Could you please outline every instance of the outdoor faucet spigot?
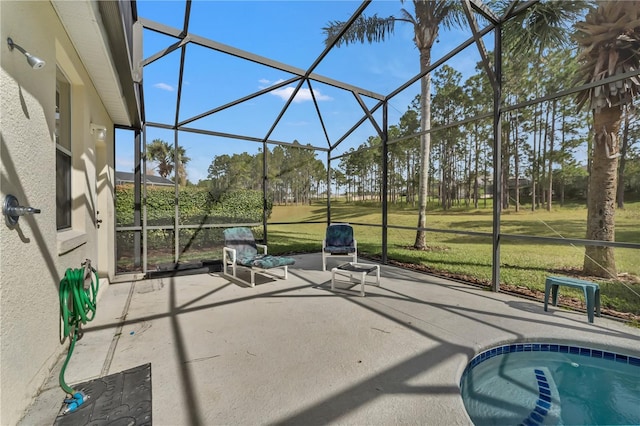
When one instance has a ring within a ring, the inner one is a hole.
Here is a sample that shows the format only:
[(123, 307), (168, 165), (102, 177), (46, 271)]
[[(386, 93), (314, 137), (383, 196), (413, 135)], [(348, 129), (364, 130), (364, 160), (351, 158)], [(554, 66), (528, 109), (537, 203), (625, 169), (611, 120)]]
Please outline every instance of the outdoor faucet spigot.
[(7, 218), (8, 223), (12, 226), (17, 224), (19, 217), (28, 214), (37, 214), (41, 213), (41, 210), (28, 206), (20, 206), (18, 200), (14, 195), (8, 194), (5, 198), (3, 209), (3, 213)]

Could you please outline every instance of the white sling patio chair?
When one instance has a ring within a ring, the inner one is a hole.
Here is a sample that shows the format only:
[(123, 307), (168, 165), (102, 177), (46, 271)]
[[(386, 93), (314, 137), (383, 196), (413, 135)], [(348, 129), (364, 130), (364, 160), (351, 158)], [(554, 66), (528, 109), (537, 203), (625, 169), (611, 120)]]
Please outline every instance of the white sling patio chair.
[[(267, 254), (267, 246), (262, 244), (256, 244), (253, 234), (249, 228), (245, 227), (226, 228), (223, 232), (224, 236), (223, 259), (223, 274), (229, 277), (228, 270), (230, 265), (233, 278), (246, 284), (254, 288), (255, 285), (255, 274), (256, 272), (287, 280), (288, 276), (288, 266), (295, 263), (294, 258), (283, 256), (272, 256)], [(247, 281), (237, 276), (237, 268), (244, 268), (249, 270), (250, 274), (250, 281)], [(276, 275), (272, 270), (280, 269), (284, 270), (282, 275)], [(262, 249), (262, 253), (258, 254), (258, 248)]]

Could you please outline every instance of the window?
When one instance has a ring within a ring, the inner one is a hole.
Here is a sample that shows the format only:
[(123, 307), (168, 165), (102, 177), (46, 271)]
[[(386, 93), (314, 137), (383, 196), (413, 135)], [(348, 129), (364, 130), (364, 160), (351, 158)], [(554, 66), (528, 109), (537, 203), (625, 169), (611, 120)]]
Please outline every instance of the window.
[(56, 81), (56, 124), (55, 131), (56, 153), (56, 222), (58, 231), (71, 228), (71, 169), (72, 165), (71, 142), (71, 95), (70, 84), (61, 71), (57, 68)]

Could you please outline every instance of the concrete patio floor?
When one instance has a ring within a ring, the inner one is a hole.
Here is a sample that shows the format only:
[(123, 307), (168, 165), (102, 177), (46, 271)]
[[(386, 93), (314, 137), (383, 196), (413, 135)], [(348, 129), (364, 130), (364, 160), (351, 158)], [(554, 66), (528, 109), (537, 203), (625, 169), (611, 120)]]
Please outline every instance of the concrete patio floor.
[[(330, 292), (330, 272), (321, 271), (321, 254), (298, 255), (286, 281), (258, 277), (255, 289), (234, 283), (216, 274), (183, 276), (112, 284), (100, 294), (96, 318), (86, 326), (84, 336), (78, 342), (66, 372), (66, 382), (73, 385), (151, 362), (154, 425), (188, 425), (339, 424), (380, 425), (403, 424), (438, 425), (471, 424), (459, 394), (459, 380), (468, 361), (481, 350), (511, 341), (567, 341), (639, 356), (640, 330), (609, 319), (599, 318), (589, 325), (586, 314), (552, 307), (545, 313), (541, 303), (385, 265), (381, 266), (381, 288), (368, 285), (366, 297)], [(63, 357), (20, 425), (52, 425), (65, 396), (57, 381)]]

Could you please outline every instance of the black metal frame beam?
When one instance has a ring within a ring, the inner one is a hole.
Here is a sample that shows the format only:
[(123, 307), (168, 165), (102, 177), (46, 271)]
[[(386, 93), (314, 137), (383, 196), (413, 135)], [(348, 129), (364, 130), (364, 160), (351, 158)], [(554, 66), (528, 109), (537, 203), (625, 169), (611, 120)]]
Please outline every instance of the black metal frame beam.
[[(220, 132), (186, 127), (182, 127), (176, 128), (175, 126), (161, 123), (151, 122), (146, 122), (147, 127), (159, 128), (169, 130), (178, 130), (184, 132), (194, 133), (226, 138), (235, 139), (260, 143), (264, 142), (263, 138), (253, 137)], [(273, 140), (270, 139), (265, 141), (272, 145), (289, 146), (293, 147), (294, 146), (304, 149), (323, 151), (324, 152), (329, 151), (327, 148), (314, 146), (298, 145), (288, 142)]]
[[(355, 86), (327, 77), (312, 72), (308, 74), (305, 70), (285, 64), (281, 62), (277, 61), (217, 42), (203, 37), (192, 34), (183, 35), (182, 31), (177, 29), (148, 19), (140, 18), (140, 22), (144, 28), (166, 35), (186, 40), (185, 44), (192, 43), (242, 59), (282, 71), (304, 78), (308, 78), (343, 90), (354, 91), (364, 96), (370, 97), (374, 99), (383, 100), (384, 96), (369, 90)], [(142, 65), (147, 65), (163, 56), (161, 53), (167, 51), (165, 49), (144, 60)], [(153, 57), (153, 61), (149, 60)]]
[[(145, 173), (146, 127), (155, 127), (174, 131), (174, 145), (177, 149), (179, 132), (188, 132), (261, 143), (266, 154), (268, 144), (301, 148), (327, 153), (327, 225), (331, 220), (331, 162), (354, 153), (375, 148), (366, 148), (332, 157), (332, 152), (362, 124), (369, 119), (382, 141), (382, 225), (361, 225), (382, 227), (382, 262), (387, 263), (387, 229), (417, 229), (413, 227), (388, 225), (387, 189), (388, 165), (387, 161), (389, 145), (442, 129), (492, 117), (494, 145), (493, 171), (494, 187), (493, 225), (491, 233), (420, 228), (430, 232), (439, 232), (492, 237), (492, 290), (500, 291), (500, 252), (501, 240), (530, 240), (550, 243), (609, 246), (639, 249), (640, 244), (594, 241), (588, 240), (501, 234), (500, 229), (502, 201), (502, 174), (501, 131), (502, 113), (579, 92), (583, 90), (640, 75), (640, 70), (630, 72), (513, 105), (503, 106), (502, 91), (502, 27), (505, 22), (524, 12), (540, 0), (512, 0), (502, 15), (498, 16), (481, 0), (460, 0), (472, 33), (471, 37), (430, 65), (427, 70), (416, 75), (386, 96), (314, 73), (316, 68), (335, 46), (341, 37), (370, 4), (372, 0), (364, 0), (345, 24), (336, 38), (328, 43), (323, 51), (306, 70), (292, 66), (193, 34), (189, 34), (189, 22), (191, 10), (191, 0), (187, 0), (183, 28), (178, 29), (140, 17), (133, 27), (133, 58), (141, 58), (142, 31), (146, 29), (176, 38), (176, 42), (131, 66), (133, 78), (140, 101), (143, 136), (140, 162)], [(436, 128), (422, 129), (418, 133), (388, 141), (388, 101), (461, 52), (473, 43), (477, 45), (485, 71), (493, 87), (493, 112), (468, 118)], [(287, 80), (183, 120), (179, 120), (186, 48), (191, 43), (225, 54), (291, 74)], [(186, 127), (190, 123), (294, 83), (295, 88), (264, 137), (260, 138)], [(142, 68), (173, 52), (181, 48), (180, 67), (176, 111), (173, 124), (146, 122), (144, 111), (144, 96), (142, 88)], [(303, 146), (269, 139), (285, 113), (305, 83), (309, 89), (328, 147)], [(335, 141), (331, 141), (313, 89), (312, 81), (320, 83), (351, 92), (365, 113), (351, 128)], [(267, 177), (267, 156), (263, 155), (263, 222), (265, 243), (268, 237), (266, 210), (268, 184)], [(495, 30), (493, 63), (483, 41), (483, 36)], [(177, 258), (179, 245), (177, 238), (178, 223), (177, 198), (179, 194), (176, 183), (176, 239), (175, 246)], [(143, 260), (145, 273), (147, 256), (146, 233), (143, 233)], [(490, 24), (480, 30), (476, 17), (477, 12)], [(379, 101), (372, 108), (368, 108), (364, 101), (363, 96)], [(382, 106), (382, 124), (378, 124), (373, 114)], [(146, 228), (146, 211), (143, 207), (142, 227)], [(146, 187), (143, 182), (142, 199), (146, 198)]]
[(496, 292), (500, 289), (500, 234), (502, 198), (502, 156), (501, 147), (502, 141), (501, 137), (502, 101), (502, 35), (501, 26), (497, 26), (495, 31), (494, 54), (496, 84), (494, 87), (494, 118), (493, 129), (494, 145), (493, 172), (494, 184), (493, 199), (492, 256), (492, 290)]

